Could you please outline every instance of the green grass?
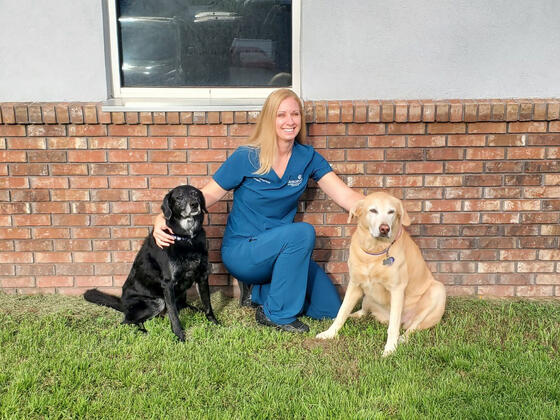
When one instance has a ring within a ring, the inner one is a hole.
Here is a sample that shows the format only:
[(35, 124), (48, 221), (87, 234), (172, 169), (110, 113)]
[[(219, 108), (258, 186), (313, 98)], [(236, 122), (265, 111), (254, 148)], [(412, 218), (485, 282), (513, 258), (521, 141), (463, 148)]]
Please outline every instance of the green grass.
[(453, 298), (448, 301), (447, 311), (441, 323), (431, 330), (418, 332), (391, 357), (381, 358), (387, 328), (369, 319), (349, 320), (336, 340), (322, 341), (314, 339), (315, 334), (329, 327), (330, 321), (304, 320), (310, 324), (311, 332), (305, 335), (291, 335), (256, 325), (253, 310), (238, 307), (237, 302), (219, 294), (212, 295), (213, 306), (222, 326), (211, 326), (203, 315), (184, 310), (180, 315), (188, 337), (186, 343), (177, 343), (166, 318), (146, 322), (147, 334), (138, 333), (133, 327), (120, 325), (121, 315), (115, 311), (90, 304), (79, 298), (56, 296), (11, 296), (0, 294), (0, 418), (78, 418), (143, 419), (181, 418), (204, 419), (375, 419), (379, 418), (476, 419), (519, 418), (542, 419), (560, 418), (560, 363), (557, 358), (560, 341), (560, 301), (493, 301)]

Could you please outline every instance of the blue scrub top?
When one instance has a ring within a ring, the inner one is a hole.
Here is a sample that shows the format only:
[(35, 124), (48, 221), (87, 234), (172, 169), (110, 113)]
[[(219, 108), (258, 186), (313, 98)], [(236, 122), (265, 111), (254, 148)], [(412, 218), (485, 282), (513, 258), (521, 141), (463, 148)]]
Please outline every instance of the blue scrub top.
[(280, 179), (272, 168), (267, 174), (257, 176), (254, 172), (259, 168), (259, 153), (258, 149), (246, 146), (239, 147), (222, 165), (212, 178), (225, 190), (234, 190), (233, 206), (228, 218), (223, 241), (224, 246), (236, 239), (251, 238), (262, 232), (275, 227), (293, 222), (297, 209), (298, 200), (306, 188), (309, 177), (318, 182), (323, 176), (332, 170), (330, 164), (311, 146), (295, 142), (293, 147), (291, 156), (284, 174)]

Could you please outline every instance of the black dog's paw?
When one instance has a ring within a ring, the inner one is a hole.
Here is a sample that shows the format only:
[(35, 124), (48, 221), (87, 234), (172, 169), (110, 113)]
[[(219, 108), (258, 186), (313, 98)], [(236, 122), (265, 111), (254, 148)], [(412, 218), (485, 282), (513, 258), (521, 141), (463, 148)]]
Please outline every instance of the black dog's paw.
[(212, 315), (207, 315), (207, 317), (208, 321), (209, 321), (216, 325), (220, 325), (219, 321)]
[(184, 342), (185, 342), (185, 334), (183, 330), (181, 329), (179, 330), (175, 330), (173, 331), (177, 337), (179, 341)]

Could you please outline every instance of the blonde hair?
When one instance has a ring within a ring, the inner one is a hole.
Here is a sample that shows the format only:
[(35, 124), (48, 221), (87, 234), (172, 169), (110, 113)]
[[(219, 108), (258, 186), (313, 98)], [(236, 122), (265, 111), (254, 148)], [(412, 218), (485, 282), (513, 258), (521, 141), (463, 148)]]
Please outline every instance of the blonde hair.
[(256, 126), (248, 141), (248, 146), (258, 149), (260, 166), (255, 174), (262, 175), (267, 173), (271, 170), (278, 148), (277, 144), (276, 125), (276, 118), (279, 106), (283, 100), (290, 98), (294, 98), (298, 104), (301, 117), (301, 128), (295, 140), (300, 143), (304, 142), (306, 138), (306, 133), (305, 120), (302, 103), (296, 93), (289, 89), (279, 89), (274, 91), (269, 95), (264, 104), (257, 120)]

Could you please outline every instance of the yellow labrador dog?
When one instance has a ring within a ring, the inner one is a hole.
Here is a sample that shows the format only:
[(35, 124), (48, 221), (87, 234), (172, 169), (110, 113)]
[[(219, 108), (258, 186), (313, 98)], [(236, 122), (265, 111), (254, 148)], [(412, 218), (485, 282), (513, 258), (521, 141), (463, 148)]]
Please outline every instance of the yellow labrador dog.
[[(445, 309), (446, 293), (443, 284), (435, 280), (421, 254), (420, 250), (402, 226), (410, 226), (410, 219), (400, 200), (384, 192), (375, 192), (358, 202), (350, 212), (348, 222), (356, 215), (359, 225), (352, 237), (348, 262), (350, 279), (343, 302), (335, 320), (329, 329), (317, 335), (317, 338), (328, 339), (335, 337), (349, 316), (360, 317), (370, 313), (379, 321), (388, 324), (388, 335), (383, 356), (391, 354), (396, 348), (398, 342), (405, 341), (409, 334), (416, 329), (425, 329), (436, 325), (441, 319)], [(362, 309), (350, 315), (351, 311), (363, 295)], [(405, 329), (403, 336), (399, 339), (401, 324)]]

